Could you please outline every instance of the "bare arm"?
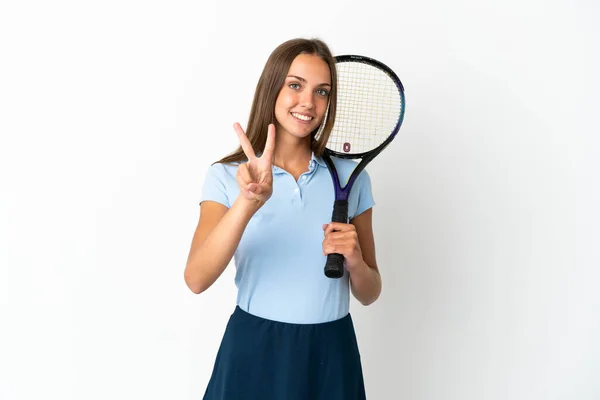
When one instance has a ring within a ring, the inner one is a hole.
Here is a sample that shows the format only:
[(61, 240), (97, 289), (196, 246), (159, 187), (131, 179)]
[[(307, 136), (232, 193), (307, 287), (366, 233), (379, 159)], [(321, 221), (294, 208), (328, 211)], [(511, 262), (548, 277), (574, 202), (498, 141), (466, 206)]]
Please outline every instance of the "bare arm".
[(198, 225), (194, 234), (184, 273), (185, 282), (192, 292), (198, 294), (209, 288), (223, 272), (231, 260), (240, 241), (244, 231), (252, 216), (258, 208), (257, 204), (240, 196), (229, 209), (222, 204), (210, 201), (202, 202)]
[(381, 292), (382, 286), (381, 278), (376, 261), (374, 237), (372, 227), (372, 207), (350, 221), (356, 229), (364, 262), (361, 269), (360, 266), (353, 269), (350, 274), (351, 288), (352, 293), (356, 299), (360, 301), (363, 305), (367, 305), (371, 304), (377, 300)]
[(231, 260), (238, 246), (246, 226), (254, 214), (270, 197), (272, 193), (272, 161), (274, 149), (275, 131), (274, 125), (270, 124), (264, 151), (261, 157), (256, 157), (251, 144), (240, 126), (236, 122), (234, 126), (248, 162), (240, 164), (237, 170), (236, 179), (240, 190), (240, 194), (229, 209), (220, 203), (209, 201), (202, 202), (199, 221), (193, 238), (184, 273), (184, 278), (187, 285), (194, 293), (199, 294), (209, 288), (223, 272)]

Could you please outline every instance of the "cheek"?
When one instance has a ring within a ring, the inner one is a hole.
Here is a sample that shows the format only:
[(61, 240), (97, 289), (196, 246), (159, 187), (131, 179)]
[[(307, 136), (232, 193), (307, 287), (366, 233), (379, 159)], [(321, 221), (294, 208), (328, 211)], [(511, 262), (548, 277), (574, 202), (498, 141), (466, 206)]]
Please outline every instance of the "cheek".
[(281, 93), (278, 97), (276, 103), (276, 108), (284, 109), (288, 109), (292, 107), (294, 105), (294, 101), (292, 97), (283, 93)]
[(321, 119), (322, 118), (324, 117), (327, 110), (328, 100), (326, 99), (322, 99), (324, 100), (320, 100), (317, 105), (318, 109), (318, 113)]

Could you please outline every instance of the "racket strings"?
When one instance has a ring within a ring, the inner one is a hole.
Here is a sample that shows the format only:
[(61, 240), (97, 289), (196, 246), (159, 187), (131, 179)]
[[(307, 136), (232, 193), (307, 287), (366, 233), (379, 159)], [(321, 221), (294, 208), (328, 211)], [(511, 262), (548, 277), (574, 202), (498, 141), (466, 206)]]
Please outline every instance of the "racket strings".
[(378, 147), (391, 135), (399, 120), (403, 105), (398, 88), (393, 80), (382, 70), (374, 66), (360, 62), (343, 62), (336, 65), (338, 77), (337, 109), (333, 129), (329, 138), (327, 148), (340, 153), (358, 154), (370, 151)]

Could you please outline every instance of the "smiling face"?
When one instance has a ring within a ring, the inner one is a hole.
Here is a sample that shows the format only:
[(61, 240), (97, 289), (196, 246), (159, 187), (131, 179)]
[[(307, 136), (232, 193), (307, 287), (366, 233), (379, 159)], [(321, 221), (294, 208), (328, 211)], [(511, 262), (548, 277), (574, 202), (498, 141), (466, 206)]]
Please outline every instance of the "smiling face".
[(305, 138), (318, 128), (322, 121), (326, 112), (331, 88), (331, 76), (328, 64), (318, 56), (311, 54), (300, 54), (295, 58), (290, 67), (275, 104), (275, 111), (276, 125), (278, 134), (288, 134), (298, 138)]

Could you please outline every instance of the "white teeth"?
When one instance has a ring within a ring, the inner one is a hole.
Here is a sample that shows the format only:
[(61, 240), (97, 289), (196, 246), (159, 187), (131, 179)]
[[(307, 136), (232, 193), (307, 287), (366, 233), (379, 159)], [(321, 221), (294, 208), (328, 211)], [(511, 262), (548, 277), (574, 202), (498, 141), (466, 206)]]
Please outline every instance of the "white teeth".
[(305, 121), (309, 121), (313, 119), (313, 118), (309, 116), (305, 116), (297, 113), (292, 113), (293, 116), (301, 120)]

